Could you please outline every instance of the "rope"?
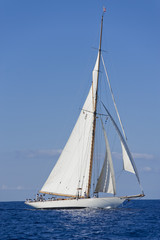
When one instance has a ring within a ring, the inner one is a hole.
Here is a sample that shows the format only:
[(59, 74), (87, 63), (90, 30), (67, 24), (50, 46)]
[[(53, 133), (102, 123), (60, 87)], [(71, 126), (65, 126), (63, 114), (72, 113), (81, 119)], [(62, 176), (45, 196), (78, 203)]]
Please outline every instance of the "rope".
[(108, 75), (105, 65), (104, 60), (102, 54), (101, 55), (102, 61), (104, 68), (107, 79), (111, 93), (111, 94), (113, 101), (116, 112), (121, 126), (123, 133), (124, 136), (127, 141), (127, 138), (123, 127), (122, 122), (120, 118), (120, 117), (117, 106), (115, 100), (111, 86)]

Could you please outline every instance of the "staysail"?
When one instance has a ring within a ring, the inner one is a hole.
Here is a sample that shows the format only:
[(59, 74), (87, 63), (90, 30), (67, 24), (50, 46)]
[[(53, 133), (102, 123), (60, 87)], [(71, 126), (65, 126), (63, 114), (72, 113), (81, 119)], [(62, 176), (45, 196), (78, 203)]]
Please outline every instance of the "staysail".
[(99, 52), (98, 54), (92, 77), (92, 85), (89, 91), (89, 93), (84, 104), (74, 128), (63, 150), (56, 164), (45, 183), (42, 188), (40, 192), (43, 193), (66, 196), (77, 196), (77, 194), (82, 197), (86, 195), (86, 192), (88, 188), (89, 175), (91, 152), (91, 145), (93, 130), (93, 124), (95, 107), (95, 103), (97, 88), (97, 80), (99, 57), (100, 57)]
[(104, 126), (102, 120), (101, 121), (104, 134), (106, 148), (106, 152), (104, 161), (102, 169), (96, 187), (95, 192), (100, 192), (111, 193), (115, 195), (116, 193), (116, 189), (115, 178), (114, 171), (111, 154), (110, 148), (106, 132), (104, 128)]

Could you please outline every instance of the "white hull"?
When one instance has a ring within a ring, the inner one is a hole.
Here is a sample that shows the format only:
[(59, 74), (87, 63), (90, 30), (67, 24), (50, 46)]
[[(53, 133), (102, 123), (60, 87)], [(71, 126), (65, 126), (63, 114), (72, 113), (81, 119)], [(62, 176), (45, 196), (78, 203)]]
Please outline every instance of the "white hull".
[(82, 208), (107, 208), (107, 209), (111, 208), (115, 208), (122, 204), (126, 199), (125, 198), (113, 197), (108, 197), (104, 198), (96, 198), (78, 199), (74, 199), (56, 200), (36, 201), (29, 201), (25, 202), (26, 204), (38, 209), (57, 209)]

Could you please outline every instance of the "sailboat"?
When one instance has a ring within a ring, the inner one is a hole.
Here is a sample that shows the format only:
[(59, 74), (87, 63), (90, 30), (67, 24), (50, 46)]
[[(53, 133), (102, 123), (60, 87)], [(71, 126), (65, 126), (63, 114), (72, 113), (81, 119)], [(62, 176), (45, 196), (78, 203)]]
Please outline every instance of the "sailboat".
[[(102, 55), (101, 46), (102, 42), (103, 17), (104, 13), (103, 11), (101, 22), (100, 40), (97, 58), (92, 74), (92, 83), (87, 97), (81, 110), (77, 121), (65, 146), (57, 162), (46, 181), (37, 195), (37, 199), (31, 200), (26, 200), (26, 204), (39, 209), (57, 209), (80, 208), (115, 208), (122, 204), (125, 201), (134, 198), (140, 198), (145, 195), (141, 186), (140, 180), (136, 166), (131, 153), (127, 144), (126, 136), (124, 130), (116, 104)], [(138, 184), (139, 184), (141, 193), (136, 195), (124, 196), (116, 196), (116, 184), (114, 167), (108, 138), (102, 117), (109, 118), (119, 138), (122, 151), (123, 165), (123, 170), (135, 174)], [(100, 74), (100, 64), (103, 63), (107, 79), (113, 100), (114, 106), (118, 117), (120, 128), (107, 108), (101, 100), (100, 103), (103, 109), (103, 113), (97, 111), (97, 103), (99, 99), (98, 91)], [(95, 150), (96, 127), (97, 119), (100, 119), (103, 133), (103, 138), (105, 149), (105, 153), (104, 160), (96, 180), (96, 184), (92, 186), (93, 174), (93, 162)], [(45, 193), (53, 196), (46, 200), (43, 196)], [(100, 193), (104, 193), (109, 194), (106, 196), (100, 196)], [(91, 188), (93, 193), (91, 195)]]

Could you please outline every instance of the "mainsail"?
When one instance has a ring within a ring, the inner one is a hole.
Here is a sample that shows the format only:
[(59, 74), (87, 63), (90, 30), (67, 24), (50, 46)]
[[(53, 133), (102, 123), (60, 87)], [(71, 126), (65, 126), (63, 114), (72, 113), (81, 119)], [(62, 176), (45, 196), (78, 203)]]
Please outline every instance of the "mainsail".
[(98, 72), (98, 66), (100, 55), (98, 52), (98, 54), (92, 77), (92, 85), (89, 91), (88, 95), (81, 111), (79, 117), (71, 134), (56, 164), (45, 183), (42, 188), (40, 192), (50, 194), (68, 196), (77, 196), (77, 194), (82, 197), (85, 196), (88, 189), (89, 181), (90, 162), (91, 156), (91, 148), (93, 129), (93, 124), (95, 108), (95, 102), (97, 91), (97, 84), (98, 80), (97, 76)]

